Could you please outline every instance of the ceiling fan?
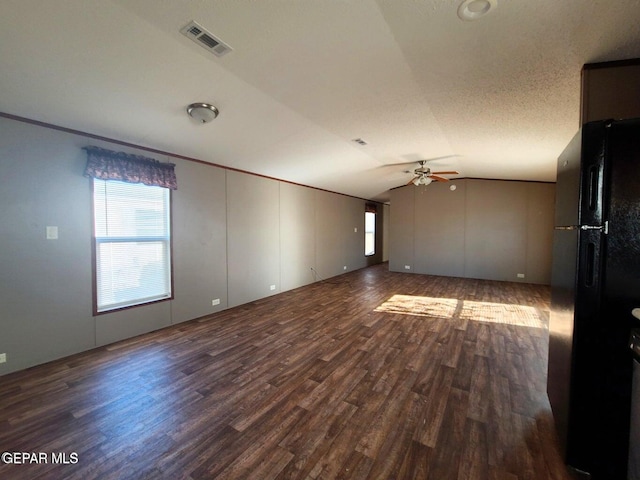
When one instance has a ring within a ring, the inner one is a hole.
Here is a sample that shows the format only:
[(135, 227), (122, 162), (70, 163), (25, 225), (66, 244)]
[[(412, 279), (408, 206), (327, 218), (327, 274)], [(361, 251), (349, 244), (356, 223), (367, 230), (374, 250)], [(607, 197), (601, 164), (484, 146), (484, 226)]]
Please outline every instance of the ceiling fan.
[[(429, 185), (432, 181), (447, 182), (450, 180), (439, 175), (457, 175), (460, 173), (456, 171), (444, 171), (432, 172), (430, 168), (425, 166), (427, 160), (421, 160), (418, 162), (420, 166), (413, 171), (414, 177), (405, 185), (408, 185), (412, 183), (417, 186), (422, 185)], [(408, 169), (405, 173), (412, 173)]]

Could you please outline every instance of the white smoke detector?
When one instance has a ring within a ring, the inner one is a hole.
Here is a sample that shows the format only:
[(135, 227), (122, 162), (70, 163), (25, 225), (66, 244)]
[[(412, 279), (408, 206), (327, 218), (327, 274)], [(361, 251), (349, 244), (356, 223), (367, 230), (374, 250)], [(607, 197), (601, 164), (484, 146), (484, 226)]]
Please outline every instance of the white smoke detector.
[(460, 5), (458, 9), (458, 14), (459, 18), (465, 21), (472, 21), (484, 16), (497, 7), (497, 0), (464, 0)]

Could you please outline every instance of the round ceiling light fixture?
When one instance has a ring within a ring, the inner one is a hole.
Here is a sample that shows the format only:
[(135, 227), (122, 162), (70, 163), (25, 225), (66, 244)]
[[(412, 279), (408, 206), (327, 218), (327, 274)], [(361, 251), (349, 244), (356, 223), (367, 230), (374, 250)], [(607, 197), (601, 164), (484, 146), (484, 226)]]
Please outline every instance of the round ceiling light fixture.
[(464, 0), (460, 5), (458, 9), (458, 14), (459, 18), (465, 21), (472, 21), (484, 16), (497, 7), (497, 0)]
[(214, 106), (210, 104), (204, 103), (193, 103), (188, 105), (186, 110), (189, 116), (201, 123), (206, 123), (210, 122), (216, 118), (219, 113), (218, 109)]

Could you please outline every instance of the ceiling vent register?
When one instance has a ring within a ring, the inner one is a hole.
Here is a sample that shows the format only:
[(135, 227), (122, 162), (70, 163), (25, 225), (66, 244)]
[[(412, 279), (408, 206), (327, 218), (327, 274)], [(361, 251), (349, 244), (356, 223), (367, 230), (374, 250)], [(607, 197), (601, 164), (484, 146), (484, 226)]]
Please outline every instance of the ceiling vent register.
[(221, 57), (230, 52), (232, 48), (221, 40), (205, 29), (200, 25), (193, 20), (179, 31), (188, 38), (215, 55)]

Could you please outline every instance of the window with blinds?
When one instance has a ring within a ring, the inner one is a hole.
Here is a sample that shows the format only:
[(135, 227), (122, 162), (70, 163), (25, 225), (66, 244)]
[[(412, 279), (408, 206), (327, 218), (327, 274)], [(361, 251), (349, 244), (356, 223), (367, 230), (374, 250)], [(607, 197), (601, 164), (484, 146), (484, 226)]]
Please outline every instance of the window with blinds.
[(93, 179), (93, 190), (95, 253), (96, 312), (103, 312), (171, 298), (170, 191), (166, 188), (108, 180)]

